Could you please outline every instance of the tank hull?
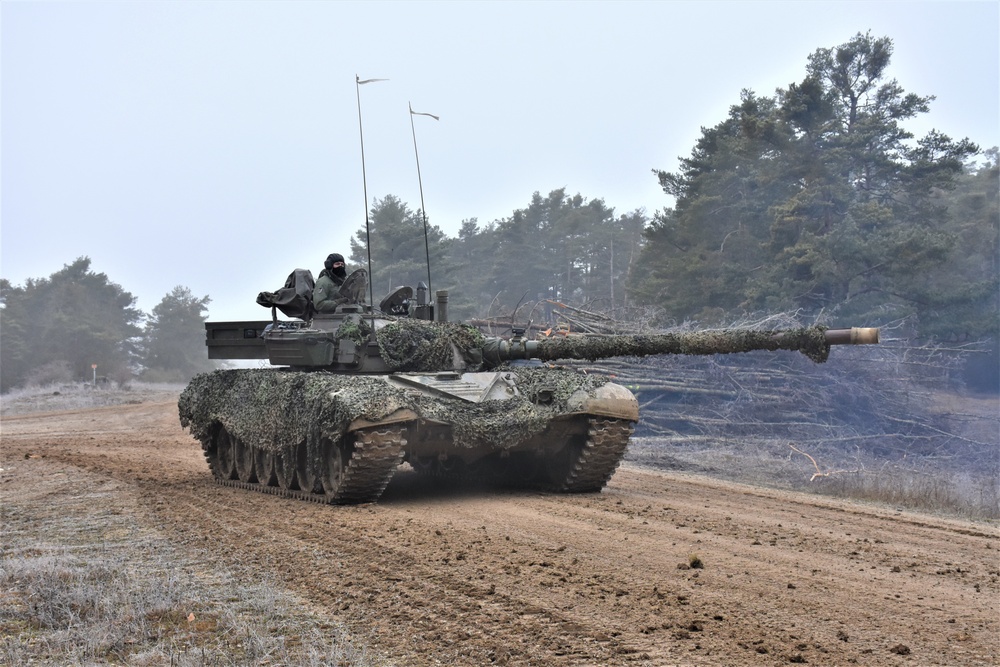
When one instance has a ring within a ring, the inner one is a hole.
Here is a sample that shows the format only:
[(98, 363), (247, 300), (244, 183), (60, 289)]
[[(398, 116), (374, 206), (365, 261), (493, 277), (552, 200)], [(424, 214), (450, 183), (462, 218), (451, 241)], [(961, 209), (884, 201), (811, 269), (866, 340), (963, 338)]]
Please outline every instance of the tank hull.
[(422, 473), (530, 486), (560, 492), (594, 492), (604, 487), (620, 462), (638, 415), (637, 399), (624, 387), (564, 368), (511, 368), (488, 372), (464, 373), (349, 375), (281, 369), (229, 370), (199, 375), (186, 388), (179, 401), (180, 421), (201, 443), (214, 478), (224, 484), (318, 502), (355, 503), (376, 501), (401, 463), (406, 463)]

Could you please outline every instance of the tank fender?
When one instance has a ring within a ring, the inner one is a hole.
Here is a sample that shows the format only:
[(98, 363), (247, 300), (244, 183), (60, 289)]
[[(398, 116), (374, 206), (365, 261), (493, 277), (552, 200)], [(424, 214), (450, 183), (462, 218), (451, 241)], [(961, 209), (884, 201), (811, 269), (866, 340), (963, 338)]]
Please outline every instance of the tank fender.
[(579, 390), (570, 397), (567, 406), (570, 411), (633, 421), (638, 421), (639, 417), (638, 401), (631, 391), (621, 385), (609, 382), (590, 392)]
[(347, 430), (350, 431), (408, 421), (416, 421), (419, 417), (414, 411), (405, 408), (401, 408), (382, 418), (374, 421), (363, 418), (354, 419), (349, 425)]

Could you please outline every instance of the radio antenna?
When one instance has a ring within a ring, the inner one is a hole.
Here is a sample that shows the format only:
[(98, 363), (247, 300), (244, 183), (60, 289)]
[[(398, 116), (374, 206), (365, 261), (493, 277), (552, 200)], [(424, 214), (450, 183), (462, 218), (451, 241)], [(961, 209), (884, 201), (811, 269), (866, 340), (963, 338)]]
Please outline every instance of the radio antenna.
[(427, 116), (432, 118), (437, 121), (439, 117), (433, 114), (413, 111), (412, 104), (408, 103), (414, 147), (418, 177), (418, 181), (421, 204), (421, 210), (423, 221), (426, 260), (428, 283), (428, 294), (433, 295), (431, 279), (427, 217), (422, 186), (422, 182), (413, 117), (417, 115)]
[(359, 131), (361, 147), (361, 155), (363, 178), (363, 189), (365, 204), (365, 221), (369, 295), (369, 300), (372, 310), (372, 331), (374, 336), (374, 304), (372, 280), (373, 279), (371, 259), (370, 224), (367, 191), (365, 161), (364, 152), (363, 129), (360, 96), (360, 86), (369, 83), (389, 80), (387, 79), (371, 79), (361, 80), (356, 74), (356, 87), (359, 123)]

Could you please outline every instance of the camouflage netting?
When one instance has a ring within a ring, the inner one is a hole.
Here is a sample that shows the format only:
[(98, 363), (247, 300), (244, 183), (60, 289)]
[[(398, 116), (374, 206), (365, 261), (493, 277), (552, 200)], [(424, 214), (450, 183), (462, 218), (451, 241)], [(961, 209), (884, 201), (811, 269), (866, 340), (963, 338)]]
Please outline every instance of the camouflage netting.
[(360, 319), (356, 322), (349, 319), (345, 319), (335, 333), (335, 336), (339, 339), (344, 339), (352, 341), (359, 346), (363, 345), (370, 335), (371, 327), (366, 320)]
[(465, 324), (432, 322), (423, 320), (401, 319), (390, 323), (378, 330), (376, 336), (382, 358), (394, 371), (415, 372), (435, 372), (453, 367), (453, 359), (456, 349), (471, 369), (477, 367), (480, 361), (478, 354), (483, 345), (484, 338), (480, 331)]
[[(552, 420), (567, 412), (567, 402), (574, 393), (581, 389), (590, 393), (608, 381), (604, 377), (584, 374), (566, 369), (510, 367), (497, 372), (513, 375), (520, 395), (506, 400), (491, 400), (476, 404), (460, 400), (442, 400), (436, 396), (422, 395), (415, 401), (418, 414), (429, 419), (452, 424), (454, 443), (464, 446), (486, 445), (498, 449), (509, 448), (543, 431)], [(545, 400), (538, 399), (542, 391), (547, 393)]]
[(577, 336), (539, 341), (537, 357), (544, 360), (569, 359), (583, 359), (594, 360), (619, 356), (646, 356), (659, 354), (704, 355), (747, 352), (755, 350), (786, 350), (799, 351), (817, 363), (825, 362), (829, 356), (830, 346), (825, 339), (825, 326), (778, 331), (759, 331), (740, 329), (648, 335), (620, 336)]
[[(182, 394), (178, 405), (181, 424), (206, 446), (210, 443), (215, 424), (220, 423), (235, 437), (254, 447), (276, 452), (304, 441), (315, 443), (324, 437), (336, 440), (345, 432), (351, 421), (361, 417), (375, 422), (401, 408), (408, 408), (424, 419), (451, 424), (455, 443), (467, 447), (485, 446), (495, 449), (509, 448), (540, 432), (555, 418), (566, 411), (566, 403), (573, 393), (581, 389), (590, 392), (606, 382), (604, 378), (562, 369), (510, 368), (501, 372), (513, 374), (521, 395), (505, 400), (490, 400), (479, 403), (392, 387), (382, 376), (340, 375), (323, 372), (293, 372), (278, 370), (226, 370), (196, 376)], [(550, 402), (539, 406), (538, 395), (544, 391), (552, 396)]]
[[(304, 441), (327, 437), (338, 438), (352, 420), (360, 416), (378, 420), (403, 406), (402, 394), (376, 378), (365, 376), (340, 376), (324, 373), (309, 373), (263, 369), (217, 371), (196, 376), (183, 392), (178, 403), (181, 425), (190, 429), (192, 435), (206, 444), (210, 441), (215, 423), (221, 423), (234, 436), (252, 446), (276, 452)], [(331, 397), (331, 392), (341, 392)]]

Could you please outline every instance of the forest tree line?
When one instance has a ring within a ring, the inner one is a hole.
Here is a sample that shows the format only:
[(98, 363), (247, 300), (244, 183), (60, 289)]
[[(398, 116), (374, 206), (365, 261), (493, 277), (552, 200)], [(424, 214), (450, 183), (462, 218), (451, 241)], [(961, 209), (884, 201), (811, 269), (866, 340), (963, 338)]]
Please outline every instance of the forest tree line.
[[(707, 129), (676, 172), (653, 170), (665, 193), (673, 197), (676, 205), (648, 216), (643, 209), (619, 215), (603, 201), (560, 190), (533, 194), (529, 203), (505, 218), (481, 226), (476, 219), (464, 220), (456, 237), (449, 237), (434, 225), (427, 226), (433, 289), (450, 289), (451, 309), (465, 318), (512, 311), (519, 304), (548, 298), (621, 314), (638, 307), (655, 308), (660, 326), (689, 321), (710, 325), (737, 320), (751, 313), (792, 312), (838, 325), (877, 325), (907, 319), (915, 337), (970, 340), (997, 336), (1000, 250), (998, 149), (981, 150), (967, 139), (954, 140), (935, 131), (915, 138), (902, 124), (928, 112), (933, 97), (907, 93), (889, 73), (892, 40), (860, 34), (840, 47), (818, 50), (808, 59), (806, 79), (766, 98), (746, 89), (723, 121)], [(369, 217), (375, 299), (393, 286), (427, 281), (423, 214), (391, 195), (374, 202)], [(352, 239), (350, 260), (367, 267), (366, 229), (359, 229)]]
[(186, 381), (196, 373), (217, 368), (206, 356), (204, 324), (210, 297), (195, 297), (187, 287), (177, 286), (147, 315), (136, 307), (136, 298), (104, 274), (92, 271), (89, 257), (80, 257), (47, 278), (27, 280), (23, 286), (13, 285), (6, 279), (0, 279), (0, 303), (2, 307), (2, 341), (0, 345), (0, 390), (5, 392), (17, 386), (91, 380), (98, 374), (107, 380), (122, 383), (137, 376), (149, 381)]
[[(933, 97), (908, 92), (890, 75), (892, 40), (860, 33), (842, 46), (818, 49), (807, 59), (805, 79), (765, 97), (745, 89), (724, 120), (706, 129), (675, 172), (654, 169), (652, 174), (675, 205), (649, 214), (643, 208), (619, 215), (606, 201), (560, 190), (533, 194), (526, 206), (487, 224), (465, 219), (453, 238), (393, 194), (372, 201), (368, 230), (361, 229), (351, 238), (351, 268), (368, 267), (369, 239), (375, 302), (396, 286), (427, 282), (429, 252), (431, 289), (449, 289), (451, 319), (502, 317), (516, 324), (541, 316), (535, 305), (551, 300), (661, 327), (688, 322), (711, 326), (741, 320), (754, 313), (794, 313), (800, 320), (842, 326), (904, 324), (908, 335), (925, 340), (997, 341), (1000, 322), (1000, 175), (997, 148), (982, 150), (967, 139), (955, 140), (935, 131), (916, 138), (902, 124), (928, 112)], [(131, 295), (102, 274), (90, 272), (90, 259), (81, 257), (47, 279), (30, 280), (23, 286), (0, 283), (3, 336), (0, 348), (0, 384), (5, 391), (38, 375), (40, 364), (64, 364), (75, 377), (86, 376), (94, 359), (108, 375), (142, 370), (149, 376), (182, 378), (211, 367), (204, 353), (204, 322), (209, 300), (178, 286), (145, 319)]]

